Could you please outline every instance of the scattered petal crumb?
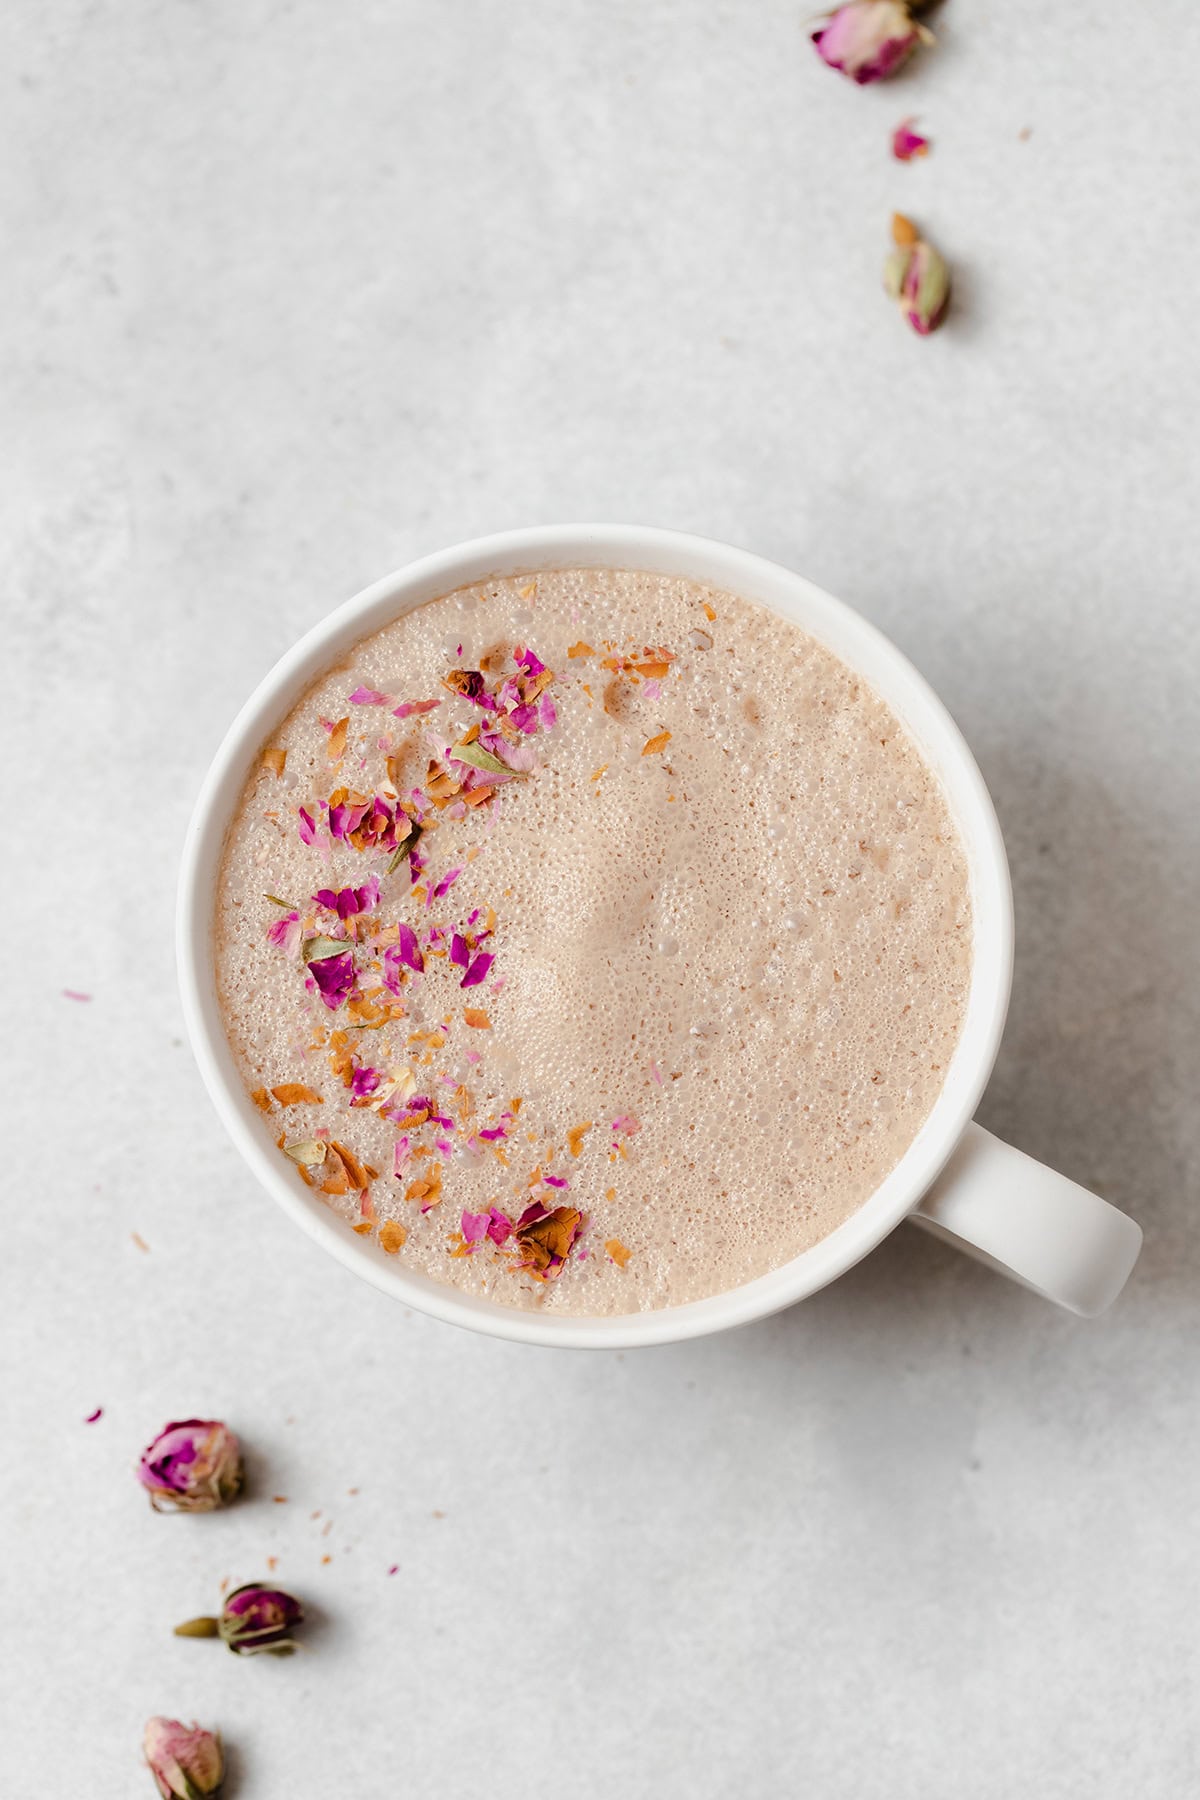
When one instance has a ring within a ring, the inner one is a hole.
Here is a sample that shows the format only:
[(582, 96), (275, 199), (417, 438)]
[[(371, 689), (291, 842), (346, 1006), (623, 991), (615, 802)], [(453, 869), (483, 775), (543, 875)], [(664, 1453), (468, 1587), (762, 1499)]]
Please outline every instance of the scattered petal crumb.
[(394, 1564), (388, 1567), (387, 1574), (390, 1576), (394, 1575), (399, 1571), (399, 1564)]
[(593, 647), (581, 640), (568, 648), (568, 658), (573, 659), (584, 658), (595, 654)]
[(272, 1555), (268, 1555), (265, 1560), (268, 1570), (273, 1572), (276, 1568), (279, 1560), (278, 1556)]
[(97, 1422), (103, 1415), (103, 1407), (97, 1407), (91, 1414), (87, 1415), (83, 1422), (89, 1424)]
[(358, 1487), (351, 1487), (347, 1489), (347, 1494), (351, 1496), (356, 1496), (360, 1491)]
[(664, 730), (646, 742), (641, 752), (643, 756), (656, 754), (663, 749), (670, 740), (672, 735), (669, 730)]
[(1032, 127), (1024, 127), (1017, 133), (1018, 141), (1025, 142), (1029, 141), (1032, 135)]
[(62, 996), (74, 1001), (86, 1003), (92, 1001), (92, 995), (84, 992), (68, 989), (62, 989)]
[(706, 601), (701, 604), (706, 616), (710, 622), (715, 621), (718, 616), (715, 609)]
[(927, 156), (930, 149), (930, 140), (915, 130), (915, 119), (910, 117), (902, 121), (894, 130), (892, 140), (892, 154), (896, 160), (907, 162)]
[(322, 1556), (320, 1560), (322, 1565), (326, 1565), (332, 1562), (332, 1556), (327, 1553)]
[(144, 1253), (149, 1253), (150, 1247), (137, 1231), (133, 1231), (130, 1235), (133, 1243)]
[(282, 1504), (287, 1503), (288, 1496), (277, 1494), (272, 1496), (273, 1502), (277, 1504)]
[(251, 1091), (250, 1097), (252, 1101), (261, 1111), (270, 1113), (271, 1108), (271, 1101), (267, 1090), (262, 1086)]
[(444, 1511), (435, 1508), (432, 1513), (432, 1517), (439, 1519), (447, 1517)]
[(618, 1239), (614, 1237), (606, 1241), (605, 1248), (610, 1257), (619, 1267), (624, 1268), (630, 1259), (632, 1252)]
[(265, 750), (263, 754), (263, 764), (273, 771), (277, 779), (282, 777), (284, 772), (287, 754), (286, 748), (272, 747)]

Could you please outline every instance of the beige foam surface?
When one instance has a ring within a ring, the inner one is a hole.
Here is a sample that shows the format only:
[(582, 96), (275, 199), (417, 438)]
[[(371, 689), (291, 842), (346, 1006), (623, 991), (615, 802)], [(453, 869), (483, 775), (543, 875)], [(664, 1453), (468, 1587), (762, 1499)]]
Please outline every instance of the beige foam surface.
[[(375, 1169), (367, 1216), (404, 1226), (401, 1262), (434, 1278), (519, 1306), (595, 1315), (680, 1304), (752, 1279), (814, 1244), (860, 1206), (904, 1152), (934, 1102), (959, 1031), (969, 977), (971, 924), (965, 860), (936, 782), (894, 717), (860, 678), (800, 630), (737, 597), (647, 573), (568, 570), (458, 591), (393, 622), (313, 687), (269, 741), (288, 752), (282, 779), (266, 766), (251, 772), (227, 846), (221, 879), (217, 968), (228, 1033), (250, 1089), (303, 1082), (324, 1102), (271, 1109), (287, 1142), (325, 1130)], [(528, 644), (555, 673), (556, 726), (532, 739), (541, 767), (474, 815), (443, 814), (425, 840), (430, 885), (455, 866), (464, 872), (428, 909), (416, 897), (406, 869), (338, 844), (322, 853), (300, 843), (296, 815), (340, 785), (386, 793), (389, 753), (418, 781), (431, 751), (481, 716), (441, 682), (451, 667), (509, 669), (513, 645)], [(431, 1153), (392, 1177), (397, 1127), (369, 1105), (352, 1107), (323, 1038), (346, 1023), (307, 988), (303, 964), (266, 942), (278, 895), (322, 921), (311, 894), (380, 876), (379, 922), (455, 928), (476, 909), (496, 911), (489, 980), (464, 994), (455, 967), (432, 956), (404, 989), (405, 1018), (349, 1034), (357, 1060), (440, 1100), (453, 1129), (427, 1125), (407, 1136)], [(456, 1255), (461, 1214), (495, 1206), (513, 1217), (534, 1194), (580, 1209), (587, 1221), (564, 1271), (551, 1283), (514, 1271), (508, 1247)], [(360, 684), (402, 700), (440, 698), (432, 714), (398, 721), (387, 708), (346, 704)], [(606, 671), (601, 660), (664, 648), (673, 656), (664, 679)], [(437, 1166), (442, 1198), (430, 1211), (403, 1197), (413, 1177)], [(326, 722), (350, 715), (349, 749), (331, 769)], [(522, 1101), (498, 1154), (476, 1132), (499, 1121)], [(354, 1195), (328, 1203), (359, 1222), (363, 1206)], [(535, 1171), (565, 1179), (563, 1189), (530, 1188)], [(486, 1011), (487, 1030), (465, 1024), (464, 1006)], [(445, 1043), (408, 1041), (434, 1029)]]

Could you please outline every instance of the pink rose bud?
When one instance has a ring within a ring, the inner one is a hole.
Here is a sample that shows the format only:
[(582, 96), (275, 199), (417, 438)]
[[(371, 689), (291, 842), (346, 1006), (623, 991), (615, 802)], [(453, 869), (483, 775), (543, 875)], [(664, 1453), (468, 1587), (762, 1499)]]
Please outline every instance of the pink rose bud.
[(222, 1422), (194, 1420), (169, 1423), (142, 1454), (137, 1469), (138, 1480), (148, 1489), (153, 1509), (198, 1512), (212, 1511), (236, 1497), (242, 1482), (242, 1458), (237, 1438)]
[(861, 86), (891, 75), (906, 62), (919, 43), (932, 44), (932, 34), (912, 18), (909, 0), (850, 0), (832, 12), (821, 29), (812, 34), (812, 40), (824, 62)]
[(224, 1774), (219, 1736), (194, 1724), (189, 1727), (180, 1722), (159, 1716), (149, 1720), (144, 1731), (143, 1752), (163, 1800), (209, 1800), (220, 1793)]
[(950, 275), (946, 264), (938, 252), (920, 237), (916, 227), (904, 215), (896, 214), (893, 218), (892, 233), (895, 246), (885, 262), (884, 285), (889, 295), (898, 302), (903, 315), (914, 331), (921, 335), (929, 335), (942, 322), (947, 309), (950, 291)]

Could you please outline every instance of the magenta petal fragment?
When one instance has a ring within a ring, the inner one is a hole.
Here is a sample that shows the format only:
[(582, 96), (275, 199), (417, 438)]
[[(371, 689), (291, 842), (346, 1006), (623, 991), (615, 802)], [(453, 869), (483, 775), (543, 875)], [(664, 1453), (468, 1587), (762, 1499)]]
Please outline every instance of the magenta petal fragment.
[(290, 956), (297, 954), (302, 933), (302, 928), (298, 913), (293, 911), (271, 923), (266, 932), (267, 941)]
[(340, 955), (319, 959), (309, 964), (309, 970), (324, 1003), (331, 1010), (336, 1010), (350, 994), (355, 984), (355, 972), (352, 954), (348, 951)]
[(441, 898), (461, 875), (463, 871), (461, 867), (456, 867), (447, 872), (433, 890), (433, 898)]
[(398, 947), (400, 958), (406, 965), (416, 972), (422, 972), (424, 968), (424, 960), (414, 929), (402, 921), (398, 927), (399, 935)]
[(475, 956), (460, 983), (460, 987), (467, 988), (478, 985), (485, 979), (494, 960), (494, 954), (482, 952)]
[(512, 1233), (512, 1222), (506, 1214), (492, 1206), (489, 1210), (489, 1222), (487, 1228), (487, 1236), (498, 1245), (502, 1245)]
[(428, 713), (441, 704), (439, 699), (431, 699), (421, 701), (408, 701), (393, 709), (394, 716), (403, 719), (413, 715)]
[(464, 1241), (469, 1245), (473, 1246), (477, 1244), (487, 1235), (490, 1221), (490, 1213), (473, 1214), (464, 1210), (461, 1216), (460, 1227)]
[(348, 697), (348, 703), (358, 705), (388, 705), (390, 701), (390, 696), (369, 688), (361, 686), (353, 691)]
[(452, 937), (449, 961), (465, 970), (469, 962), (469, 954), (465, 938), (460, 933), (455, 932)]
[(316, 832), (315, 821), (305, 808), (301, 807), (298, 811), (298, 828), (300, 839), (306, 846), (310, 846), (315, 842)]
[(368, 1066), (360, 1066), (353, 1069), (350, 1090), (351, 1098), (362, 1098), (370, 1095), (380, 1086), (381, 1077), (377, 1070)]
[(913, 119), (903, 120), (895, 129), (892, 140), (892, 153), (896, 160), (907, 162), (928, 154), (929, 140), (913, 129)]

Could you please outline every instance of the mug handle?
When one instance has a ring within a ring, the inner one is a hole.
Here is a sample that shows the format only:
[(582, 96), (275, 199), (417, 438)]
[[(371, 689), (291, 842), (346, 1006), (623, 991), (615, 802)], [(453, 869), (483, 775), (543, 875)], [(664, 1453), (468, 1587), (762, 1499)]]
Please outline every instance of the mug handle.
[(1135, 1264), (1142, 1242), (1142, 1230), (1133, 1220), (1106, 1201), (991, 1135), (972, 1122), (939, 1177), (910, 1216), (917, 1225), (1077, 1315), (1091, 1317), (1103, 1312), (1117, 1298)]

